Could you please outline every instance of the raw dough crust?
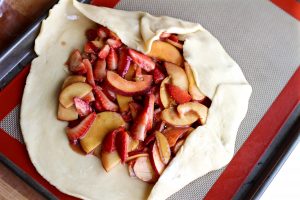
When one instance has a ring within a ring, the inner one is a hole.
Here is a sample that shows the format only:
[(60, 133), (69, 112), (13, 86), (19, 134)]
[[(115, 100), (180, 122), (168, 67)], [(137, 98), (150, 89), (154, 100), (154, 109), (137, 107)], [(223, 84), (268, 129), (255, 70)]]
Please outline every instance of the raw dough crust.
[[(86, 199), (125, 199), (138, 200), (142, 199), (157, 200), (165, 199), (199, 177), (224, 166), (230, 161), (233, 155), (236, 135), (240, 124), (246, 114), (252, 89), (246, 80), (240, 68), (224, 50), (217, 40), (200, 25), (164, 16), (156, 17), (144, 12), (130, 12), (82, 4), (71, 0), (62, 0), (51, 10), (48, 18), (43, 22), (40, 34), (36, 39), (35, 50), (38, 56), (32, 63), (31, 70), (28, 76), (23, 96), (21, 111), (21, 126), (24, 140), (32, 162), (42, 176), (61, 191), (70, 195)], [(64, 64), (70, 53), (74, 48), (82, 48), (85, 41), (84, 33), (87, 28), (94, 26), (95, 22), (100, 23), (115, 32), (125, 44), (134, 49), (147, 53), (151, 47), (152, 42), (157, 39), (162, 32), (179, 33), (181, 38), (185, 38), (184, 50), (184, 57), (191, 65), (199, 87), (203, 93), (212, 99), (212, 104), (209, 110), (207, 122), (204, 126), (198, 127), (187, 139), (185, 143), (154, 186), (150, 185), (129, 177), (126, 168), (120, 165), (109, 173), (104, 172), (99, 159), (93, 156), (82, 156), (72, 151), (69, 145), (65, 132), (66, 123), (56, 119), (58, 93), (61, 85), (68, 73), (65, 69)]]

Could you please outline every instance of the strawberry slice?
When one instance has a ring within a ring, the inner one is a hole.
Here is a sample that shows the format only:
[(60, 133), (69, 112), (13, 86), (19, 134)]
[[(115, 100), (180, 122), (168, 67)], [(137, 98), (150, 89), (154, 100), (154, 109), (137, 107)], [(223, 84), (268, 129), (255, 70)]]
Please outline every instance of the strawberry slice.
[(121, 159), (121, 161), (123, 164), (126, 160), (128, 156), (128, 149), (129, 137), (128, 133), (124, 130), (123, 130), (119, 132), (116, 137), (116, 145), (117, 151)]
[(161, 115), (162, 109), (160, 108), (158, 108), (154, 110), (154, 117), (153, 115), (154, 119), (155, 124), (156, 123), (160, 121), (161, 121)]
[(187, 91), (183, 90), (177, 86), (170, 84), (165, 84), (166, 88), (167, 91), (174, 100), (179, 104), (181, 104), (189, 102), (191, 99), (191, 97)]
[(97, 31), (97, 35), (102, 39), (103, 39), (107, 38), (110, 32), (111, 31), (107, 28), (103, 26), (100, 26)]
[(95, 53), (98, 49), (93, 43), (89, 41), (89, 42), (86, 43), (84, 47), (84, 52), (87, 53), (95, 54)]
[(94, 77), (93, 75), (93, 71), (91, 63), (88, 59), (84, 59), (83, 62), (83, 63), (85, 66), (87, 70), (87, 76), (86, 74), (87, 78), (87, 81), (90, 85), (94, 87), (95, 85)]
[(149, 57), (143, 54), (131, 49), (129, 49), (128, 53), (135, 63), (146, 71), (149, 72), (153, 70), (154, 70), (155, 66), (155, 62)]
[(98, 58), (103, 59), (105, 59), (108, 55), (110, 51), (110, 47), (107, 43), (106, 45), (104, 45), (101, 49), (98, 54)]
[(147, 146), (151, 143), (155, 141), (156, 137), (154, 133), (151, 134), (146, 137), (144, 142), (145, 146)]
[(144, 141), (144, 138), (145, 140), (147, 130), (149, 130), (150, 126), (152, 129), (154, 106), (154, 100), (155, 98), (153, 94), (151, 94), (146, 97), (144, 106), (145, 106), (141, 112), (137, 116), (131, 129), (131, 132), (132, 136), (134, 139)]
[(94, 112), (90, 114), (85, 118), (76, 126), (72, 128), (67, 127), (66, 129), (67, 135), (70, 141), (74, 143), (78, 139), (80, 139), (84, 137), (91, 126), (96, 118), (96, 112), (95, 114)]
[(175, 42), (179, 42), (178, 36), (173, 34), (172, 34), (167, 38)]
[(98, 81), (102, 81), (106, 76), (106, 63), (105, 59), (98, 59), (96, 63), (95, 64), (93, 72), (94, 72), (94, 79)]
[(97, 30), (95, 29), (88, 29), (85, 33), (86, 36), (89, 41), (92, 41), (96, 39), (98, 35), (97, 34)]
[(112, 48), (110, 48), (110, 51), (106, 59), (107, 63), (107, 66), (109, 70), (113, 70), (117, 69), (118, 59), (118, 57), (116, 51)]
[(149, 98), (148, 111), (147, 109), (148, 120), (146, 128), (147, 131), (151, 130), (153, 126), (154, 110), (154, 105), (155, 97), (152, 93), (152, 96), (151, 94)]
[(106, 43), (112, 48), (118, 48), (122, 46), (122, 44), (121, 40), (115, 39), (111, 39), (111, 38), (107, 40)]
[(129, 69), (131, 61), (131, 59), (129, 55), (128, 57), (127, 50), (126, 48), (121, 48), (119, 54), (118, 66), (118, 70), (117, 71), (120, 76), (124, 78), (124, 77), (127, 73)]
[(109, 89), (108, 88), (104, 83), (102, 90), (105, 95), (112, 101), (115, 101), (116, 99), (116, 93), (115, 93)]
[(94, 103), (95, 110), (98, 112), (102, 112), (105, 111), (105, 110), (101, 104), (100, 102), (96, 101)]
[(130, 112), (126, 111), (128, 112), (122, 112), (121, 115), (124, 121), (126, 122), (130, 122), (132, 120), (132, 116)]
[(157, 84), (161, 83), (164, 78), (165, 80), (165, 76), (164, 74), (157, 66), (153, 71), (153, 77), (155, 84)]
[(76, 50), (73, 51), (70, 55), (68, 60), (66, 64), (67, 64), (70, 71), (75, 73), (82, 74), (86, 73), (87, 70), (86, 69), (83, 63), (82, 62), (82, 57), (80, 51), (76, 49)]
[(133, 102), (129, 102), (129, 105), (128, 103), (130, 111), (133, 119), (135, 119), (137, 115), (140, 111), (142, 108), (142, 106), (137, 103), (136, 103), (132, 101)]
[(124, 131), (124, 128), (123, 127), (119, 127), (118, 129), (113, 130), (113, 131), (108, 133), (105, 137), (102, 144), (102, 151), (110, 153), (116, 150), (116, 137), (118, 133), (119, 135), (119, 132)]
[(80, 116), (85, 116), (91, 113), (92, 111), (92, 109), (90, 105), (81, 99), (77, 97), (74, 98), (74, 103), (76, 110)]
[(110, 100), (109, 99), (103, 92), (101, 87), (97, 86), (95, 87), (94, 88), (95, 96), (97, 101), (100, 103), (103, 108), (104, 109), (108, 111), (116, 111), (118, 110), (118, 106)]

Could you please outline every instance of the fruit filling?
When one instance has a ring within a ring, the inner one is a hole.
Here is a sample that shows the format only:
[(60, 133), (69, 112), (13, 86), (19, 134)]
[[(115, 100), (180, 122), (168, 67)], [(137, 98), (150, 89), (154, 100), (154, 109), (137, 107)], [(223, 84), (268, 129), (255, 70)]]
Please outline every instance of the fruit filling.
[(82, 50), (74, 49), (66, 63), (70, 74), (63, 83), (59, 97), (58, 114), (57, 119), (67, 121), (66, 134), (70, 142), (72, 149), (87, 155), (95, 155), (101, 160), (103, 168), (108, 172), (120, 164), (128, 166), (128, 173), (130, 177), (135, 177), (145, 182), (152, 183), (156, 182), (172, 159), (184, 144), (185, 140), (192, 131), (197, 127), (205, 124), (211, 101), (198, 89), (191, 67), (184, 59), (182, 51), (184, 42), (179, 39), (178, 35), (170, 33), (162, 33), (159, 40), (154, 41), (150, 52), (146, 55), (126, 46), (117, 35), (105, 27), (100, 25), (85, 32), (87, 40)]

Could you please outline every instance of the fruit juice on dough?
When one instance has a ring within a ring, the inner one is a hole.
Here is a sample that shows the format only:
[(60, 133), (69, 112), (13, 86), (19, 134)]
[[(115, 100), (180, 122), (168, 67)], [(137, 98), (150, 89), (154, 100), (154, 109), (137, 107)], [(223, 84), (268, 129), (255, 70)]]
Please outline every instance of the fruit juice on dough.
[(0, 0), (0, 29), (1, 27), (0, 36), (0, 53), (11, 44), (16, 38), (21, 33), (26, 30), (26, 28), (44, 12), (46, 11), (54, 0)]

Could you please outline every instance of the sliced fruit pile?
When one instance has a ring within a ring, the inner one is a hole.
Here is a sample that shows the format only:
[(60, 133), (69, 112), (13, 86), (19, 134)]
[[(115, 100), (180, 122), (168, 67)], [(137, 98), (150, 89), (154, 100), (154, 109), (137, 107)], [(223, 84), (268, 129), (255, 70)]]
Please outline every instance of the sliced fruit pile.
[(197, 126), (205, 124), (210, 100), (202, 94), (196, 84), (191, 67), (182, 57), (183, 41), (179, 41), (177, 34), (163, 33), (158, 41), (154, 42), (150, 53), (146, 55), (129, 48), (123, 44), (119, 37), (105, 27), (100, 26), (86, 31), (87, 40), (82, 51), (76, 49), (72, 52), (66, 64), (72, 75), (68, 76), (64, 82), (59, 96), (58, 119), (69, 122), (66, 132), (71, 145), (85, 154), (93, 154), (99, 157), (105, 170), (109, 171), (120, 163), (127, 163), (130, 176), (138, 178), (146, 182), (155, 182), (177, 152), (184, 143), (185, 139)]

